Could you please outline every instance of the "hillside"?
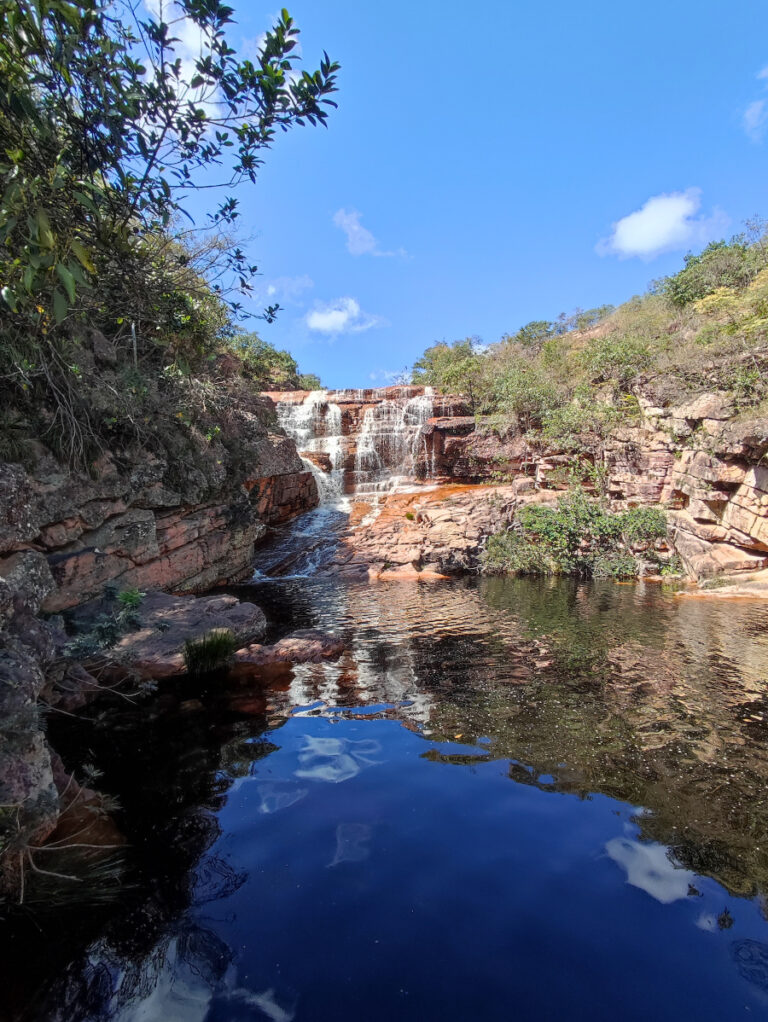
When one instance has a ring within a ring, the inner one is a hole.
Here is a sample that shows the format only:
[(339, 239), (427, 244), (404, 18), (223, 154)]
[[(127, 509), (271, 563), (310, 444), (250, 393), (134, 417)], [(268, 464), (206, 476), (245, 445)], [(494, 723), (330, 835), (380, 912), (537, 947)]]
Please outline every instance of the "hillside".
[(431, 346), (415, 364), (411, 381), (469, 395), (476, 414), (482, 416), (488, 427), (502, 433), (514, 425), (524, 431), (531, 442), (544, 448), (592, 449), (616, 426), (638, 422), (642, 406), (670, 404), (705, 391), (716, 391), (727, 397), (731, 416), (764, 414), (768, 395), (768, 255), (764, 237), (749, 241), (741, 237), (709, 245), (700, 255), (689, 255), (681, 272), (653, 283), (648, 292), (615, 308), (608, 306), (561, 316), (554, 322), (534, 321), (485, 348), (472, 339)]

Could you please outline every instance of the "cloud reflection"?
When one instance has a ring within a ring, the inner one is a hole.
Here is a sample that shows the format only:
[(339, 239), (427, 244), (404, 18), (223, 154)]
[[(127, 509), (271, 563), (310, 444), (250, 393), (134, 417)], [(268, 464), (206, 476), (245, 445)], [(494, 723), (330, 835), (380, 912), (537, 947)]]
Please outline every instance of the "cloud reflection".
[(373, 829), (370, 825), (362, 823), (342, 823), (336, 827), (336, 837), (337, 845), (335, 855), (332, 861), (328, 864), (329, 868), (344, 862), (356, 862), (363, 861), (371, 855), (369, 845), (372, 835)]
[(382, 750), (380, 744), (373, 740), (352, 741), (344, 739), (304, 736), (304, 746), (298, 757), (301, 769), (295, 771), (295, 776), (306, 779), (331, 783), (339, 783), (355, 777), (365, 766), (372, 765), (378, 761), (369, 758)]
[(627, 875), (627, 883), (643, 890), (659, 902), (666, 904), (687, 897), (689, 885), (695, 878), (694, 873), (676, 866), (669, 858), (666, 847), (660, 844), (642, 843), (624, 838), (615, 838), (606, 843), (605, 847), (609, 856), (624, 869)]

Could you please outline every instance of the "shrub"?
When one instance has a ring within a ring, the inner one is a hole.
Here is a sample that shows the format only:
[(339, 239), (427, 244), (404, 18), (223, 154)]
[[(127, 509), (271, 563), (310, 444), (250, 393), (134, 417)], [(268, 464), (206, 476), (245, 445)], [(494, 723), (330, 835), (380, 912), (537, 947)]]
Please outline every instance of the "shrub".
[(229, 664), (238, 646), (237, 641), (231, 631), (224, 629), (213, 629), (199, 639), (186, 641), (184, 647), (184, 661), (189, 674), (196, 677), (201, 677), (217, 672)]
[(320, 377), (312, 373), (305, 373), (298, 376), (298, 389), (305, 390), (321, 390), (323, 387)]
[(135, 609), (140, 606), (143, 599), (146, 594), (138, 590), (139, 589), (135, 587), (130, 589), (124, 590), (118, 593), (117, 599), (123, 608), (128, 609)]
[(500, 410), (515, 417), (523, 430), (540, 428), (545, 417), (564, 402), (564, 395), (548, 373), (534, 362), (522, 359), (517, 359), (507, 366), (496, 382), (495, 387), (496, 402)]
[(254, 332), (237, 331), (233, 332), (230, 342), (232, 349), (242, 362), (245, 373), (257, 388), (262, 390), (307, 389), (316, 389), (301, 387), (297, 362), (288, 351), (277, 349)]
[(638, 573), (639, 565), (632, 552), (633, 547), (650, 543), (666, 534), (666, 515), (658, 508), (636, 508), (618, 513), (610, 513), (598, 502), (589, 499), (580, 489), (560, 499), (556, 508), (530, 504), (519, 510), (510, 530), (490, 537), (483, 559), (484, 570), (490, 573), (503, 572), (552, 575), (565, 574), (601, 577), (635, 577)]
[(742, 288), (747, 286), (764, 264), (764, 257), (760, 246), (749, 246), (739, 239), (733, 239), (730, 243), (723, 240), (711, 243), (698, 255), (686, 254), (684, 268), (676, 274), (657, 282), (656, 289), (667, 296), (675, 306), (682, 307), (703, 298), (720, 288)]
[[(75, 658), (88, 659), (115, 645), (126, 633), (140, 627), (141, 621), (137, 612), (145, 595), (136, 588), (119, 591), (116, 586), (109, 584), (104, 587), (103, 599), (108, 609), (97, 617), (89, 629), (77, 635), (64, 646), (65, 655)], [(114, 603), (119, 606), (109, 609)]]
[(561, 451), (579, 451), (591, 449), (601, 439), (624, 417), (623, 411), (604, 404), (593, 404), (579, 405), (572, 403), (548, 411), (544, 416), (539, 436), (550, 446)]
[(527, 348), (539, 348), (546, 340), (554, 335), (556, 331), (555, 324), (546, 320), (536, 320), (530, 322), (522, 327), (513, 335), (509, 335), (503, 339), (507, 342), (518, 344)]
[(635, 376), (649, 368), (653, 362), (653, 356), (646, 342), (630, 336), (623, 337), (607, 336), (592, 339), (584, 352), (584, 364), (594, 382), (614, 381), (622, 388), (626, 388)]
[(444, 392), (467, 394), (473, 409), (481, 394), (481, 377), (484, 361), (477, 338), (467, 338), (450, 343), (440, 343), (430, 346), (415, 363), (411, 375), (411, 382), (420, 385), (433, 386)]

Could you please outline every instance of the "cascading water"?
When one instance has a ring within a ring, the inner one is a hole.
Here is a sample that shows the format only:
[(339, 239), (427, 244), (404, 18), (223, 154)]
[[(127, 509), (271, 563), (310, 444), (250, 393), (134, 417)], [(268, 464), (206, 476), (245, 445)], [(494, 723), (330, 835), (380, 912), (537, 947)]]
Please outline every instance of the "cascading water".
[(320, 507), (303, 515), (288, 528), (275, 530), (268, 544), (259, 551), (254, 574), (256, 579), (311, 577), (334, 557), (339, 535), (348, 526), (350, 497), (371, 506), (371, 517), (379, 512), (381, 498), (417, 476), (429, 477), (434, 466), (430, 460), (424, 428), (433, 411), (434, 401), (431, 389), (414, 395), (412, 388), (404, 388), (401, 394), (388, 389), (384, 398), (374, 390), (358, 391), (312, 391), (300, 400), (277, 400), (277, 414), (280, 425), (294, 441), (307, 471), (311, 471), (317, 482), (320, 499)]
[[(293, 438), (306, 467), (315, 477), (323, 504), (338, 504), (346, 492), (369, 500), (378, 494), (394, 491), (405, 480), (420, 474), (429, 477), (435, 468), (429, 456), (424, 427), (433, 413), (434, 397), (430, 387), (415, 396), (405, 387), (402, 393), (376, 401), (376, 391), (312, 391), (300, 402), (286, 400), (277, 402), (278, 421), (287, 434)], [(374, 400), (364, 411), (356, 442), (352, 430), (346, 435), (343, 428), (341, 403), (362, 405)]]
[(422, 448), (424, 453), (423, 467), (428, 478), (433, 467), (428, 455), (424, 426), (432, 415), (434, 402), (432, 388), (425, 388), (424, 393), (413, 397), (387, 399), (367, 409), (364, 414), (355, 457), (355, 494), (368, 496), (395, 490), (404, 478), (416, 476), (419, 465), (419, 458)]
[[(301, 403), (283, 401), (277, 402), (277, 415), (280, 425), (295, 442), (305, 467), (312, 472), (316, 480), (321, 501), (325, 504), (338, 502), (343, 493), (344, 449), (341, 424), (342, 416), (339, 405), (330, 400), (327, 390), (311, 391)], [(327, 473), (306, 454), (325, 455), (331, 470)]]

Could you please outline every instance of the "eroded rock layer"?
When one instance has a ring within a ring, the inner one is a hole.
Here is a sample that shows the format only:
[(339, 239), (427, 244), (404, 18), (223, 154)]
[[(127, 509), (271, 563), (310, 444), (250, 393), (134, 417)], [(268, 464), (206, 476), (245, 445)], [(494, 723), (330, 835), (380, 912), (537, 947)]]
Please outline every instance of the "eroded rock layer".
[[(768, 419), (736, 416), (727, 394), (717, 392), (670, 396), (660, 384), (648, 384), (637, 396), (641, 414), (600, 441), (587, 437), (583, 445), (545, 447), (514, 427), (501, 434), (473, 415), (464, 396), (436, 396), (426, 387), (394, 387), (371, 390), (273, 393), (269, 395), (324, 493), (353, 495), (351, 525), (336, 562), (347, 571), (367, 569), (372, 577), (388, 571), (457, 570), (476, 568), (488, 533), (503, 526), (516, 506), (567, 489), (575, 462), (595, 467), (594, 488), (600, 488), (616, 509), (634, 505), (660, 505), (669, 510), (670, 542), (689, 576), (700, 579), (724, 573), (753, 572), (768, 566)], [(416, 498), (396, 491), (409, 482), (473, 487), (464, 494), (449, 488)], [(489, 499), (500, 486), (514, 486), (514, 499), (504, 497), (507, 514), (488, 513)], [(412, 504), (427, 502), (431, 510), (419, 509), (418, 521)]]
[(250, 572), (255, 545), (270, 524), (282, 522), (318, 503), (316, 482), (297, 454), (294, 443), (273, 424), (271, 404), (263, 402), (260, 415), (250, 415), (241, 432), (240, 465), (228, 463), (224, 452), (211, 447), (197, 463), (180, 464), (173, 459), (144, 451), (106, 453), (94, 463), (92, 475), (71, 471), (43, 450), (31, 469), (17, 464), (0, 464), (0, 574), (15, 589), (25, 592), (36, 586), (47, 589), (41, 608), (55, 613), (101, 595), (105, 584), (186, 592), (202, 591)]

